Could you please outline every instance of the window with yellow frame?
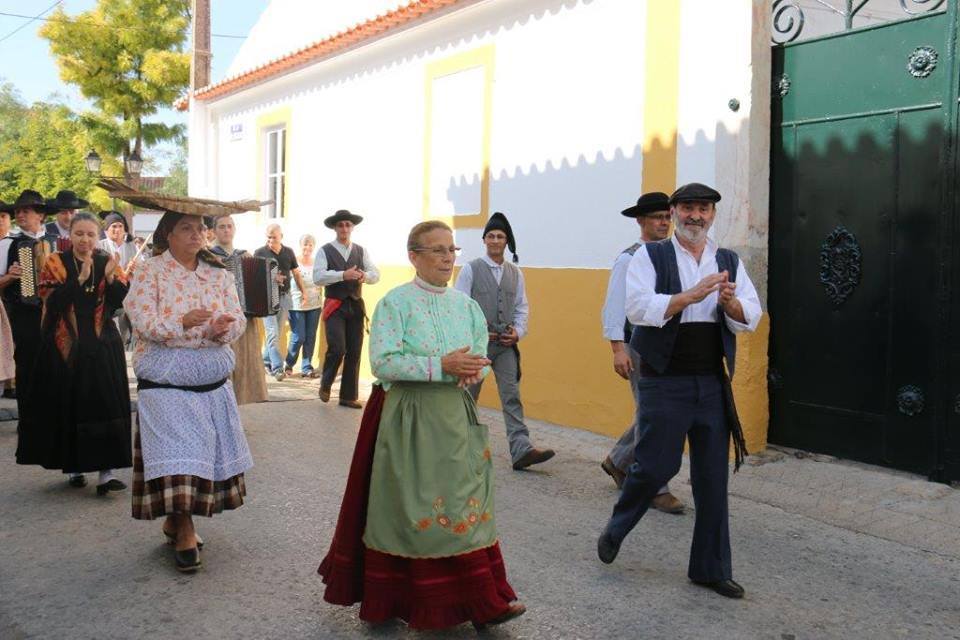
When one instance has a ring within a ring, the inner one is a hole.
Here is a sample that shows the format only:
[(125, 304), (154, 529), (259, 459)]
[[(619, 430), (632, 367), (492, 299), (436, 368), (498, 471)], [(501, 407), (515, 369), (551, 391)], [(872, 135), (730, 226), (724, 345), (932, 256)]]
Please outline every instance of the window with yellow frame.
[(487, 45), (429, 63), (426, 67), (425, 90), (425, 117), (423, 215), (425, 219), (442, 219), (455, 228), (483, 228), (489, 217), (491, 115), (494, 65), (494, 45)]

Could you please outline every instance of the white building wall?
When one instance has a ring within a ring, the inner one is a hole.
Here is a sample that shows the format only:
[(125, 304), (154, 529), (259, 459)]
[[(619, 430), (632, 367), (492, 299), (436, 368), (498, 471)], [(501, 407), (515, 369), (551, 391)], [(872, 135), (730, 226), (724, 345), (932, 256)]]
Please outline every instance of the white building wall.
[[(207, 104), (217, 140), (195, 145), (191, 128), (191, 169), (203, 164), (193, 151), (206, 148), (208, 162), (216, 154), (215, 179), (207, 180), (207, 194), (226, 199), (264, 196), (257, 118), (287, 107), (290, 111), (287, 219), (282, 221), (289, 244), (304, 231), (328, 238), (321, 219), (344, 207), (367, 218), (354, 236), (383, 264), (406, 264), (404, 239), (410, 226), (423, 219), (426, 67), (429, 63), (492, 44), (495, 52), (490, 149), (490, 211), (505, 211), (514, 225), (523, 266), (603, 269), (637, 234), (636, 223), (618, 214), (639, 196), (642, 167), (646, 2), (642, 0), (488, 0), (345, 54)], [(733, 0), (732, 4), (684, 0), (677, 175), (678, 183), (696, 180), (740, 190), (739, 176), (729, 174), (742, 151), (722, 137), (735, 134), (750, 110), (752, 0)], [(238, 245), (256, 246), (262, 242), (263, 216), (247, 214), (238, 219)], [(480, 171), (450, 176), (450, 198), (472, 198), (480, 182)], [(482, 253), (479, 229), (458, 230), (464, 262)], [(254, 31), (247, 48), (259, 48), (261, 37), (273, 43), (275, 32)], [(731, 113), (725, 105), (734, 96), (744, 105), (739, 113)], [(717, 25), (721, 25), (728, 45), (716, 44)], [(241, 125), (242, 135), (231, 134), (233, 125)], [(430, 172), (445, 171), (434, 162)]]

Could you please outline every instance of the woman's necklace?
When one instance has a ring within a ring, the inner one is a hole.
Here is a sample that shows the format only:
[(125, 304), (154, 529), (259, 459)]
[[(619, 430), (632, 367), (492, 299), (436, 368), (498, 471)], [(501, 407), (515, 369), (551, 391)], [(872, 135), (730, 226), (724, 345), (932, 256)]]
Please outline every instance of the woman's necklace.
[[(85, 292), (89, 294), (94, 292), (96, 288), (96, 280), (95, 269), (93, 265), (91, 267), (91, 272), (86, 282), (88, 283), (83, 288)], [(77, 269), (78, 275), (81, 273), (81, 269), (80, 264), (77, 260), (75, 253), (73, 257), (74, 262)]]

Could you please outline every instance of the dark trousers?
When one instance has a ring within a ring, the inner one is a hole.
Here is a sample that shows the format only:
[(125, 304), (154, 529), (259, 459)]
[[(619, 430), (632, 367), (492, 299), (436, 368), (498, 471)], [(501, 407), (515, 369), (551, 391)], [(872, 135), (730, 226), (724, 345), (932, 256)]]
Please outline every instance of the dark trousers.
[(362, 300), (345, 299), (339, 308), (324, 321), (327, 345), (321, 381), (321, 389), (330, 389), (342, 362), (343, 366), (339, 396), (339, 401), (358, 400), (358, 388), (359, 368), (362, 348), (365, 316)]
[(32, 382), (34, 368), (39, 350), (41, 339), (41, 319), (42, 307), (15, 303), (5, 303), (14, 345), (15, 377), (16, 383), (18, 413), (21, 419), (25, 416), (24, 409), (24, 402)]
[(685, 437), (690, 441), (690, 475), (695, 505), (695, 524), (688, 571), (690, 580), (709, 582), (733, 578), (728, 525), (727, 483), (728, 475), (729, 433), (725, 416), (721, 383), (718, 376), (669, 376), (640, 378), (637, 382), (639, 401), (639, 435), (634, 462), (630, 465), (623, 488), (606, 529), (615, 542), (621, 542), (643, 516), (660, 488), (680, 470)]

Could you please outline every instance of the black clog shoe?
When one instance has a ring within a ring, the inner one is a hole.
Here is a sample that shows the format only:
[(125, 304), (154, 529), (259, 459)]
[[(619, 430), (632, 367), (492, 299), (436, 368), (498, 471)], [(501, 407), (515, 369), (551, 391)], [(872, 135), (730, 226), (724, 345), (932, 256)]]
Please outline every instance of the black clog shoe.
[(97, 485), (96, 492), (98, 496), (103, 496), (112, 491), (120, 491), (126, 489), (127, 485), (121, 481), (115, 478), (114, 478), (105, 483)]
[(177, 570), (183, 573), (192, 573), (198, 570), (202, 565), (200, 553), (197, 547), (184, 550), (175, 550), (175, 565)]

